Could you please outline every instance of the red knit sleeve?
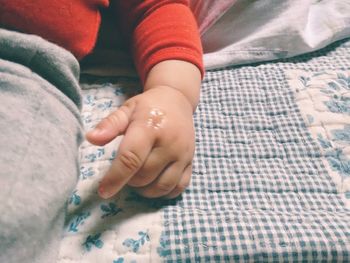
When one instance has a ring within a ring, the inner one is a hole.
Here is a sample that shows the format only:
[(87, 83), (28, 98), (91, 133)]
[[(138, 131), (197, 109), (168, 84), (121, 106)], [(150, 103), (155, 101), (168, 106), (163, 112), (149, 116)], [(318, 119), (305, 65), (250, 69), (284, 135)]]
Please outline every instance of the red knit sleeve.
[(203, 77), (204, 71), (202, 57), (202, 48), (199, 33), (195, 19), (189, 7), (188, 0), (130, 0), (126, 1), (120, 0), (117, 5), (119, 15), (121, 19), (121, 23), (122, 29), (126, 34), (129, 39), (135, 62), (137, 69), (142, 81), (144, 82), (150, 69), (159, 62), (172, 59), (187, 61), (197, 66), (200, 70)]

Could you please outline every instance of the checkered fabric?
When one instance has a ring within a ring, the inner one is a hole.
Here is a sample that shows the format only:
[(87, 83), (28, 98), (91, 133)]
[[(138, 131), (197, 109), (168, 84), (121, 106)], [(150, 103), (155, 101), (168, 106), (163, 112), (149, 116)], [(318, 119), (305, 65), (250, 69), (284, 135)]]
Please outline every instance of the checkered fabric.
[(196, 139), (196, 151), (193, 167), (193, 175), (191, 185), (177, 202), (173, 202), (164, 207), (164, 238), (161, 253), (165, 262), (314, 262), (350, 262), (350, 212), (345, 206), (321, 159), (320, 149), (305, 125), (295, 101), (293, 93), (286, 80), (285, 72), (290, 69), (320, 72), (324, 70), (350, 70), (350, 41), (342, 41), (324, 50), (292, 59), (258, 65), (229, 68), (208, 72), (203, 83), (201, 101), (195, 115)]

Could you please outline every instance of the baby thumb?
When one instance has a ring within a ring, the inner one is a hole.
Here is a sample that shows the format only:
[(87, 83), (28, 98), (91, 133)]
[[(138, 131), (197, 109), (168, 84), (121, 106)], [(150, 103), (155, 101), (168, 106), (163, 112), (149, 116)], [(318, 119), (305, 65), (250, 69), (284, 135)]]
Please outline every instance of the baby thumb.
[(86, 133), (86, 139), (92, 144), (101, 146), (107, 144), (119, 135), (123, 134), (126, 130), (129, 124), (130, 118), (133, 111), (133, 107), (132, 104), (127, 104), (122, 106), (117, 110), (110, 114), (99, 122), (94, 129)]

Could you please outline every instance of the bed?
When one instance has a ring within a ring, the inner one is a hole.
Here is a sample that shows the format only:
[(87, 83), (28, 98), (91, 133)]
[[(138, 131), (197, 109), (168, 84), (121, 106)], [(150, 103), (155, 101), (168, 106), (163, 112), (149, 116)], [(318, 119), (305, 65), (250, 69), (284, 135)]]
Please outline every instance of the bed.
[[(93, 146), (85, 141), (81, 147), (81, 162), (79, 183), (69, 199), (65, 230), (60, 252), (60, 263), (81, 262), (234, 262), (350, 262), (350, 38), (337, 42), (319, 51), (292, 58), (208, 71), (203, 82), (200, 103), (194, 117), (196, 132), (196, 149), (191, 186), (176, 200), (147, 200), (126, 189), (110, 200), (101, 200), (96, 193), (98, 183), (116, 155), (120, 137), (104, 147)], [(140, 92), (139, 82), (133, 75), (108, 73), (103, 75), (85, 72), (80, 80), (83, 90), (83, 123), (87, 130), (110, 112), (120, 106), (127, 98)]]

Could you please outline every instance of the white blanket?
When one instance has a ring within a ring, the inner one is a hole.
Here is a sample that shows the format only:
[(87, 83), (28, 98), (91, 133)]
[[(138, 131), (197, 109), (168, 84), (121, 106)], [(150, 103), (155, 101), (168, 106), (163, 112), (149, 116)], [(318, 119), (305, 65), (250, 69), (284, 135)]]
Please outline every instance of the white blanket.
[[(238, 0), (218, 21), (205, 32), (202, 38), (205, 53), (205, 64), (206, 68), (210, 69), (228, 66), (289, 57), (319, 49), (337, 40), (350, 36), (350, 0), (266, 0), (262, 1), (242, 0)], [(208, 16), (215, 11), (216, 6), (213, 10), (208, 9)]]

